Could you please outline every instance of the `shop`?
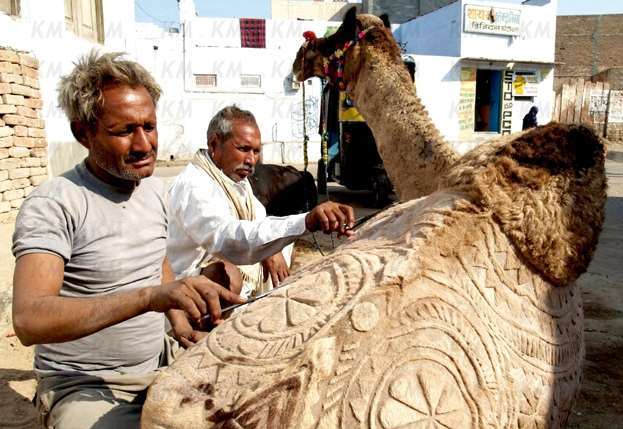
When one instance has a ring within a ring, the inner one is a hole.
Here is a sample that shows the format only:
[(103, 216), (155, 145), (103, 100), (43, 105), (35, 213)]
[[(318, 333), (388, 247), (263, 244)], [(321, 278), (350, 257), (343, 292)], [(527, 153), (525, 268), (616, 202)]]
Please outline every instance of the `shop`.
[(539, 109), (538, 121), (543, 124), (550, 120), (554, 107), (553, 79), (556, 13), (556, 2), (518, 5), (498, 2), (462, 0), (398, 26), (394, 33), (403, 51), (415, 57), (417, 90), (437, 127), (459, 152), (463, 152), (493, 135), (521, 131), (523, 118), (533, 105)]

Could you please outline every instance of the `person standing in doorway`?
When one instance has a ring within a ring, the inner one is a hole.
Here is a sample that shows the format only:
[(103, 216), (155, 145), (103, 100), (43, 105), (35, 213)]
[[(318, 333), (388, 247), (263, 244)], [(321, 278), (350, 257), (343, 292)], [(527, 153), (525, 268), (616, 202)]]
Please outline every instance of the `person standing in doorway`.
[(524, 116), (523, 121), (522, 130), (525, 130), (531, 128), (537, 127), (538, 124), (537, 121), (538, 108), (536, 106), (532, 106), (529, 112)]

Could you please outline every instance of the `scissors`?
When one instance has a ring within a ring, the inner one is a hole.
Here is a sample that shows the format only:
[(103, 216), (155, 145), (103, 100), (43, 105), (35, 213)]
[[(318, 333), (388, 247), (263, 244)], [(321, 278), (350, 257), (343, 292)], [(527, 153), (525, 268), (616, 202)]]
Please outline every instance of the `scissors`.
[[(240, 307), (245, 306), (254, 302), (269, 295), (278, 290), (288, 285), (283, 285), (261, 293), (247, 299), (247, 301), (243, 303), (239, 304), (235, 304), (225, 307), (221, 309), (221, 313), (224, 315)], [(207, 321), (211, 321), (211, 315), (207, 314), (200, 318), (200, 322)]]

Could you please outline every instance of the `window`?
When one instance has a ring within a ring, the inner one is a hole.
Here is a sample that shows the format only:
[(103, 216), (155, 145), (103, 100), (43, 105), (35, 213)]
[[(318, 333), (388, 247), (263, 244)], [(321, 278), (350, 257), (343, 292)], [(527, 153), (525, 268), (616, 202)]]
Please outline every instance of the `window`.
[(19, 0), (0, 0), (0, 13), (3, 13), (14, 16), (19, 15), (20, 9), (20, 7)]
[(260, 88), (261, 86), (261, 75), (249, 74), (243, 74), (240, 76), (241, 80), (240, 82), (242, 87), (246, 87), (247, 88), (251, 87), (256, 88)]
[(241, 47), (246, 48), (266, 48), (266, 34), (265, 21), (264, 19), (244, 18), (240, 18)]
[(195, 82), (196, 86), (201, 87), (208, 87), (212, 88), (217, 86), (217, 75), (215, 74), (195, 74)]
[(92, 41), (101, 43), (104, 41), (103, 28), (103, 23), (102, 0), (64, 0), (65, 17), (66, 29), (74, 33), (79, 36)]

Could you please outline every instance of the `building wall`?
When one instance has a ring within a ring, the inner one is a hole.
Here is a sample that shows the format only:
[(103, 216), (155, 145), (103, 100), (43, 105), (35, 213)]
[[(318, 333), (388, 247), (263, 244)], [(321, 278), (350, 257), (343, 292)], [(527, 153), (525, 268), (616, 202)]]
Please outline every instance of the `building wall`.
[(39, 77), (43, 104), (40, 116), (45, 120), (49, 155), (49, 169), (51, 174), (56, 175), (61, 173), (79, 162), (86, 154), (83, 148), (73, 140), (67, 119), (57, 105), (57, 93), (56, 89), (60, 77), (72, 70), (72, 63), (82, 54), (94, 48), (110, 51), (128, 51), (134, 44), (130, 42), (134, 37), (134, 2), (122, 0), (103, 0), (104, 34), (104, 45), (94, 43), (77, 36), (65, 28), (64, 9), (64, 0), (21, 0), (20, 17), (10, 17), (0, 13), (0, 46), (29, 53), (39, 61)]
[(623, 15), (588, 15), (584, 16), (558, 16), (557, 21), (555, 56), (557, 64), (555, 72), (555, 88), (559, 89), (565, 81), (572, 80), (580, 78), (586, 80), (597, 74), (609, 69), (623, 66)]
[[(303, 121), (302, 90), (300, 86), (293, 88), (292, 75), (292, 62), (303, 40), (303, 31), (312, 30), (321, 36), (332, 23), (323, 21), (266, 20), (266, 49), (240, 48), (239, 19), (188, 16), (183, 22), (181, 34), (166, 33), (154, 26), (139, 25), (134, 49), (137, 60), (152, 72), (165, 91), (158, 107), (159, 159), (189, 158), (198, 148), (205, 147), (207, 126), (212, 116), (220, 109), (232, 103), (255, 113), (262, 136), (264, 162), (283, 163), (303, 163)], [(320, 138), (318, 134), (318, 122), (320, 95), (320, 80), (311, 78), (306, 85), (306, 130), (310, 140), (308, 151), (310, 161), (320, 157)], [(240, 74), (261, 75), (261, 88), (243, 88), (240, 83)], [(217, 75), (217, 87), (207, 88), (196, 85), (195, 75)]]
[[(500, 65), (470, 61), (462, 61), (457, 57), (415, 55), (416, 65), (416, 91), (434, 123), (443, 136), (459, 153), (463, 153), (485, 140), (498, 134), (484, 133), (472, 133), (468, 135), (462, 135), (460, 127), (461, 93), (461, 83), (460, 78), (461, 68), (470, 67), (481, 69), (501, 69)], [(512, 115), (512, 132), (521, 131), (523, 117), (534, 104), (539, 108), (538, 120), (541, 124), (549, 121), (553, 112), (554, 102), (554, 95), (552, 90), (553, 78), (552, 68), (547, 66), (536, 66), (529, 64), (519, 63), (515, 65), (515, 71), (535, 71), (541, 75), (538, 91), (539, 95), (528, 102), (521, 102), (517, 98), (513, 104)]]
[(363, 0), (363, 9), (365, 13), (380, 15), (387, 12), (392, 23), (403, 23), (419, 16), (427, 14), (457, 1), (458, 0)]
[[(406, 52), (424, 55), (458, 56), (465, 58), (485, 58), (490, 59), (541, 62), (554, 62), (556, 26), (556, 13), (557, 1), (552, 1), (542, 6), (519, 5), (506, 3), (477, 0), (462, 0), (451, 4), (401, 25), (394, 33)], [(519, 9), (521, 13), (520, 34), (516, 36), (463, 32), (465, 4), (493, 7)]]
[(272, 19), (290, 19), (294, 20), (298, 19), (330, 21), (341, 21), (345, 13), (353, 6), (357, 6), (361, 9), (361, 0), (344, 0), (342, 1), (336, 0), (272, 0)]
[(603, 71), (591, 77), (592, 82), (607, 82), (610, 84), (610, 88), (614, 90), (623, 90), (623, 66), (617, 66), (619, 67), (610, 68)]
[(462, 21), (465, 4), (491, 6), (521, 10), (521, 17), (520, 34), (516, 36), (508, 36), (461, 32), (461, 49), (460, 56), (466, 58), (476, 58), (481, 57), (493, 59), (553, 63), (555, 56), (556, 18), (557, 1), (554, 0), (542, 6), (520, 5), (506, 3), (474, 0), (462, 0), (458, 18)]
[(401, 24), (394, 32), (396, 39), (400, 42), (402, 49), (406, 52), (421, 55), (434, 55), (456, 57), (460, 57), (461, 45), (461, 2), (455, 2), (436, 11), (435, 12)]

